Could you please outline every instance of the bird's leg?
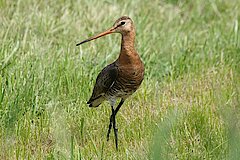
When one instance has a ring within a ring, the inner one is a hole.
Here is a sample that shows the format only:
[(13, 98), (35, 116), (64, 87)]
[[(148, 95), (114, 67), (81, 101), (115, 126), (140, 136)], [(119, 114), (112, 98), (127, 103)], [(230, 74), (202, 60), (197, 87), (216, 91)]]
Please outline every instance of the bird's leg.
[(109, 141), (109, 136), (111, 131), (112, 125), (114, 114), (114, 108), (115, 107), (111, 106), (112, 110), (112, 113), (110, 117), (110, 121), (108, 130), (107, 135), (107, 141)]
[(116, 115), (114, 113), (113, 120), (113, 126), (115, 138), (115, 143), (117, 151), (118, 149), (118, 129), (116, 127), (116, 118), (115, 120)]
[(124, 102), (126, 100), (122, 99), (121, 100), (114, 112), (115, 114), (115, 116)]
[(118, 129), (116, 127), (116, 118), (115, 120), (116, 116), (116, 115), (120, 108), (124, 102), (124, 101), (122, 98), (121, 100), (114, 112), (113, 119), (112, 118), (113, 124), (114, 133), (115, 137), (115, 142), (116, 148), (118, 151)]

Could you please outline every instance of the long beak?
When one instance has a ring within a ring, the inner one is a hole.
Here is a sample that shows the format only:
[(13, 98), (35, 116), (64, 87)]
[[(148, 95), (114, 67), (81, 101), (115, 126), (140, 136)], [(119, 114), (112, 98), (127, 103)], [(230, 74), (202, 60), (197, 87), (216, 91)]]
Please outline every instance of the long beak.
[(87, 39), (75, 45), (78, 46), (82, 44), (90, 41), (101, 37), (109, 34), (114, 33), (114, 32), (117, 27), (113, 27), (97, 35)]

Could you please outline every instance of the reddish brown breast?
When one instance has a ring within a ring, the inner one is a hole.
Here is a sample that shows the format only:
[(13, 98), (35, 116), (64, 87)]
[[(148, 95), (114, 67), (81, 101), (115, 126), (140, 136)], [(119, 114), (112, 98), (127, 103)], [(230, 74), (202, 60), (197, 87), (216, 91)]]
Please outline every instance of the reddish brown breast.
[(144, 65), (134, 47), (135, 32), (133, 29), (133, 31), (126, 34), (122, 35), (122, 39), (121, 50), (119, 57), (115, 62), (116, 65), (118, 69), (118, 76), (114, 84), (109, 91), (107, 95), (119, 97), (123, 98), (124, 96), (127, 97), (136, 91), (139, 87), (143, 80), (144, 76)]
[(129, 65), (125, 66), (118, 66), (118, 76), (111, 88), (110, 88), (106, 94), (107, 97), (114, 97), (127, 99), (126, 98), (131, 95), (138, 89), (142, 82), (144, 77), (144, 70), (143, 63), (142, 65), (134, 66)]
[[(133, 27), (133, 31), (123, 34), (122, 35), (122, 39), (120, 55), (119, 56), (115, 63), (118, 67), (118, 76), (115, 83), (112, 88), (113, 88), (114, 93), (117, 95), (123, 93), (127, 93), (127, 95), (130, 95), (138, 89), (143, 80), (144, 76), (144, 65), (140, 57), (136, 51), (134, 46), (135, 36), (135, 31)], [(118, 92), (118, 94), (115, 93)]]

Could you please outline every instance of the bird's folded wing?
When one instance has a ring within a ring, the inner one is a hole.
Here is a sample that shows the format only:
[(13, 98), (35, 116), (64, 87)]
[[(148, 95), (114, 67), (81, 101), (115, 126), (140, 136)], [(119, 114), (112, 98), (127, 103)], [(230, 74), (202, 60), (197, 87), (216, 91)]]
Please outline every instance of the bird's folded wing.
[(95, 84), (92, 95), (88, 103), (90, 103), (95, 100), (99, 98), (105, 94), (113, 85), (118, 75), (118, 70), (117, 66), (113, 63), (107, 66), (101, 71), (97, 77), (96, 83)]

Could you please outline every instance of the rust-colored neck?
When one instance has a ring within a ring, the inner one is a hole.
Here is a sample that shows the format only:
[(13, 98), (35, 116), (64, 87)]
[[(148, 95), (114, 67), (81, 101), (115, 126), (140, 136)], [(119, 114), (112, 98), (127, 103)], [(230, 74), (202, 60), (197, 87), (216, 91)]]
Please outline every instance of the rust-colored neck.
[(129, 64), (133, 64), (140, 60), (140, 58), (136, 51), (134, 47), (135, 36), (135, 32), (133, 29), (132, 31), (124, 34), (122, 34), (122, 38), (121, 47), (120, 56), (119, 54), (118, 62), (123, 65)]

